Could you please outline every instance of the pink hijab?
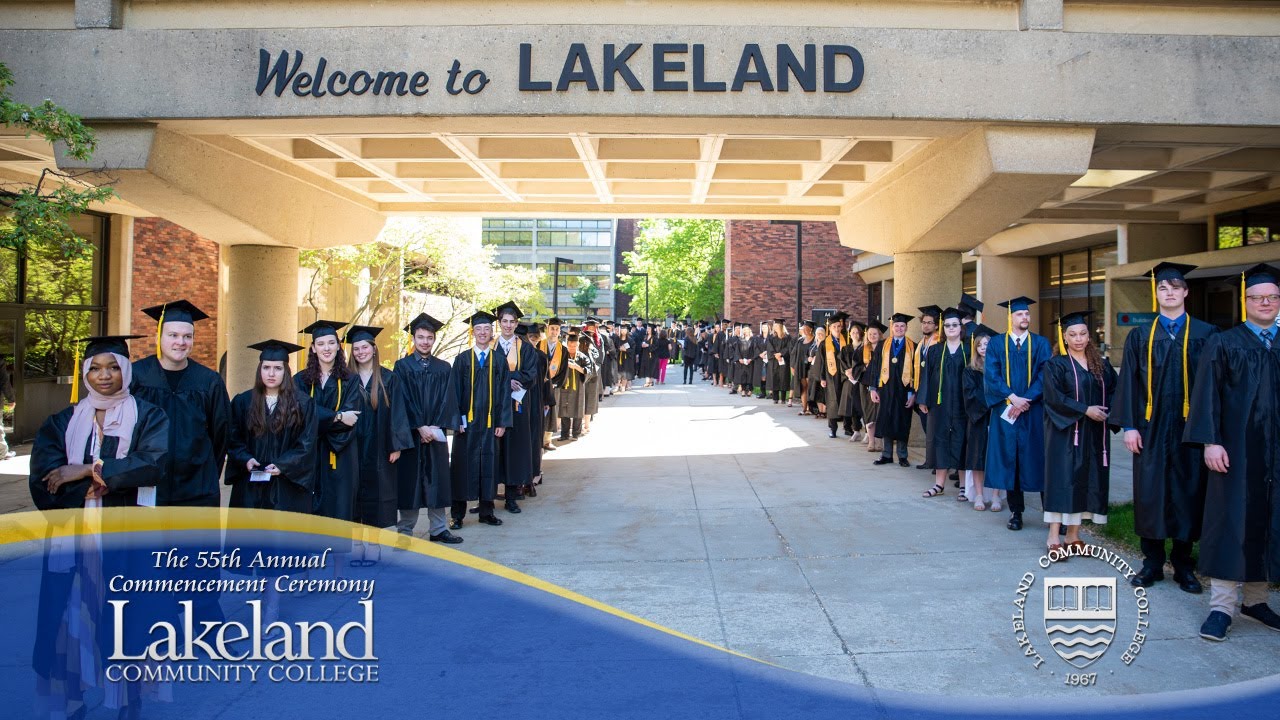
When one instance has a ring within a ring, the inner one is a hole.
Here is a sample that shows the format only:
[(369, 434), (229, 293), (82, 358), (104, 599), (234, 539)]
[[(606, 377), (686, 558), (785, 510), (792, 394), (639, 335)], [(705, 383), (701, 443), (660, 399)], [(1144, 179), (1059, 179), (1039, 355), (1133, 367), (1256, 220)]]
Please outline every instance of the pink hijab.
[(95, 430), (95, 411), (105, 410), (103, 434), (119, 438), (115, 459), (125, 458), (130, 448), (131, 441), (138, 414), (136, 401), (129, 392), (132, 373), (130, 359), (116, 353), (111, 353), (121, 368), (122, 378), (122, 387), (120, 391), (111, 395), (102, 395), (86, 379), (94, 357), (88, 357), (83, 360), (80, 374), (88, 394), (76, 405), (65, 435), (67, 460), (69, 464), (82, 464), (85, 446), (93, 439), (91, 454), (92, 459), (100, 459), (101, 448)]

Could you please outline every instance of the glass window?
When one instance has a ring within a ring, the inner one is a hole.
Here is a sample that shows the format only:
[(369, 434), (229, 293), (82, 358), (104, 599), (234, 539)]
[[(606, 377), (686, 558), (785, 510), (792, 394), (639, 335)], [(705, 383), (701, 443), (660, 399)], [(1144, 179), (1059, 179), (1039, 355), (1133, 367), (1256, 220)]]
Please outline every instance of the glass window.
[(102, 313), (85, 310), (29, 310), (25, 313), (24, 334), (24, 378), (28, 380), (38, 378), (49, 378), (74, 375), (75, 339), (99, 334)]
[(1238, 211), (1222, 214), (1215, 217), (1217, 249), (1225, 249), (1280, 241), (1280, 203), (1270, 203)]
[(96, 269), (100, 256), (103, 219), (97, 216), (83, 215), (70, 222), (76, 234), (93, 244), (93, 250), (89, 254), (69, 257), (57, 249), (44, 246), (34, 246), (29, 249), (26, 257), (25, 278), (25, 299), (26, 303), (56, 305), (96, 305), (98, 296), (96, 284), (97, 276)]
[(0, 249), (0, 303), (18, 303), (18, 256), (16, 251), (11, 249)]
[(977, 275), (976, 268), (972, 270), (967, 270), (962, 273), (962, 292), (968, 294), (976, 296), (977, 292)]

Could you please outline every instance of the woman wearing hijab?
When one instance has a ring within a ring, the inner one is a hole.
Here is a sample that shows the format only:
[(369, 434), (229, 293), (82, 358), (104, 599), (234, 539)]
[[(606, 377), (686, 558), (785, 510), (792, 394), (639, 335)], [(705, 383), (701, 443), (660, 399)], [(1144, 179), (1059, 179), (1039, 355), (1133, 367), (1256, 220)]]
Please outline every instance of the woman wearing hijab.
[[(1050, 552), (1056, 551), (1064, 556), (1069, 545), (1083, 546), (1078, 534), (1083, 520), (1089, 519), (1096, 524), (1106, 524), (1109, 498), (1108, 411), (1118, 375), (1093, 344), (1088, 323), (1091, 311), (1069, 313), (1059, 321), (1059, 354), (1045, 362), (1043, 370), (1045, 455), (1044, 519), (1049, 528), (1047, 545)], [(1059, 530), (1065, 525), (1065, 543), (1059, 543)]]
[[(73, 405), (49, 417), (38, 431), (30, 460), (29, 488), (35, 506), (44, 510), (154, 505), (168, 450), (168, 419), (160, 408), (129, 394), (132, 372), (127, 341), (140, 336), (88, 337), (84, 360), (77, 363), (79, 376), (72, 392)], [(90, 532), (51, 538), (43, 567), (33, 664), (37, 677), (37, 696), (50, 714), (82, 719), (87, 711), (82, 691), (102, 679), (82, 676), (82, 668), (105, 665), (105, 650), (114, 646), (111, 614), (103, 611), (112, 593), (106, 590), (105, 579), (119, 574), (142, 579), (155, 573), (134, 565), (124, 553), (102, 551), (96, 535)], [(105, 704), (125, 718), (140, 717), (142, 683), (105, 682)], [(147, 645), (146, 625), (121, 629), (125, 654), (136, 655)], [(87, 393), (78, 403), (80, 379)]]

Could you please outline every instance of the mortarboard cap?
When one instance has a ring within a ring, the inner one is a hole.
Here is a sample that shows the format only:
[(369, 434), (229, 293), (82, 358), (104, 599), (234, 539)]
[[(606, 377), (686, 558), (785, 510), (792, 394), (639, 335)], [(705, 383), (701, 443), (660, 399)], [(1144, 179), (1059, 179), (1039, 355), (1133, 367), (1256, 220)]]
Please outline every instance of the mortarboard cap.
[(921, 306), (918, 309), (921, 314), (921, 317), (932, 317), (936, 319), (940, 319), (943, 309), (937, 305)]
[(878, 321), (873, 321), (868, 324), (868, 329), (874, 329), (881, 333), (885, 333), (889, 328), (882, 323)]
[(811, 320), (805, 320), (802, 324), (806, 327), (812, 330), (816, 329), (816, 323)]
[(545, 326), (561, 326), (564, 324), (562, 319), (557, 316), (553, 316), (546, 321)]
[(1008, 309), (1010, 313), (1019, 311), (1028, 310), (1031, 305), (1035, 304), (1035, 301), (1024, 296), (1020, 296), (1015, 298), (999, 303), (1000, 306)]
[(968, 310), (968, 315), (972, 316), (979, 312), (983, 311), (985, 304), (975, 297), (966, 293), (962, 293), (962, 297), (957, 307), (963, 312)]
[(516, 327), (515, 331), (516, 335), (527, 336), (530, 330), (530, 325), (523, 323), (519, 323)]
[(964, 312), (957, 308), (948, 308), (944, 310), (943, 309), (941, 317), (943, 320), (950, 319), (962, 319), (964, 316)]
[(513, 312), (516, 319), (518, 320), (524, 316), (524, 315), (520, 308), (513, 301), (509, 301), (504, 303), (493, 310), (493, 314), (495, 318), (500, 318), (504, 311), (508, 310)]
[(1264, 263), (1260, 263), (1244, 271), (1244, 285), (1246, 288), (1261, 284), (1275, 284), (1280, 285), (1280, 269)]
[(596, 326), (600, 323), (597, 318), (593, 316), (586, 319), (583, 326)]
[(433, 332), (437, 332), (443, 326), (442, 322), (423, 312), (413, 319), (404, 329), (406, 332), (413, 333), (422, 327)]
[(382, 331), (382, 327), (377, 327), (356, 325), (352, 325), (347, 332), (344, 342), (348, 344), (352, 344), (359, 341), (366, 341), (373, 343), (378, 334)]
[(839, 321), (843, 321), (848, 319), (849, 315), (843, 311), (838, 310), (830, 315), (826, 319), (828, 324)]
[(1088, 325), (1090, 316), (1094, 313), (1090, 309), (1083, 311), (1072, 312), (1062, 316), (1057, 323), (1064, 329), (1076, 325)]
[(287, 362), (292, 354), (303, 349), (303, 347), (293, 343), (271, 339), (250, 345), (248, 349), (259, 350), (259, 361), (283, 361)]
[(155, 306), (142, 309), (142, 312), (158, 322), (181, 322), (193, 324), (200, 320), (207, 319), (209, 316), (187, 300), (182, 299)]
[(894, 313), (890, 318), (892, 323), (902, 322), (903, 323), (908, 323), (915, 318), (910, 315), (903, 313)]
[(80, 339), (76, 342), (88, 343), (82, 356), (86, 358), (105, 353), (115, 353), (128, 358), (130, 354), (127, 342), (128, 340), (141, 338), (141, 335), (114, 335), (112, 336), (94, 336)]
[(865, 332), (867, 325), (858, 321), (851, 321), (848, 323), (851, 328), (858, 328), (860, 332), (866, 333)]
[(576, 342), (580, 340), (579, 334), (571, 331), (566, 336), (566, 342)]
[(997, 331), (983, 324), (978, 324), (973, 329), (971, 337), (975, 340), (978, 338), (985, 336), (989, 337), (993, 337), (999, 334)]
[(317, 320), (301, 330), (302, 333), (310, 334), (314, 340), (326, 336), (337, 336), (337, 331), (348, 324), (343, 322), (324, 320)]
[(463, 321), (472, 327), (483, 325), (491, 325), (498, 319), (492, 314), (482, 310), (478, 310)]
[(1145, 274), (1156, 282), (1171, 280), (1185, 280), (1186, 275), (1198, 267), (1194, 265), (1166, 262), (1162, 262), (1152, 268), (1152, 270)]
[(786, 325), (788, 319), (784, 318), (774, 318), (772, 321), (773, 323)]
[(536, 334), (540, 334), (544, 328), (544, 323), (534, 322), (529, 324), (528, 331)]

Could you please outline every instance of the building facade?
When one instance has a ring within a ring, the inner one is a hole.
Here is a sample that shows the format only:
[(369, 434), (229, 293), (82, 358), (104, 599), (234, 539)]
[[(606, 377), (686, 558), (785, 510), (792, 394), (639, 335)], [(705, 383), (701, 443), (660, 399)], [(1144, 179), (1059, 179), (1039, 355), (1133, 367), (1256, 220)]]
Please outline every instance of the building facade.
[[(543, 271), (542, 301), (551, 312), (571, 324), (579, 324), (589, 315), (614, 318), (616, 308), (614, 293), (616, 263), (618, 256), (616, 237), (619, 223), (610, 219), (535, 219), (486, 218), (482, 222), (482, 242), (496, 250), (496, 261), (501, 265), (519, 265)], [(588, 287), (595, 289), (586, 305), (575, 304), (574, 296)]]

